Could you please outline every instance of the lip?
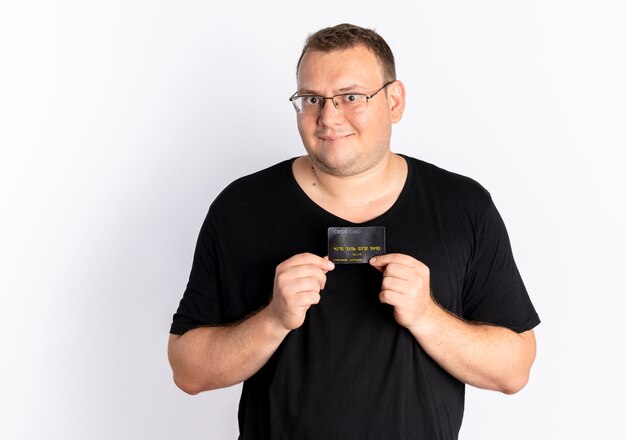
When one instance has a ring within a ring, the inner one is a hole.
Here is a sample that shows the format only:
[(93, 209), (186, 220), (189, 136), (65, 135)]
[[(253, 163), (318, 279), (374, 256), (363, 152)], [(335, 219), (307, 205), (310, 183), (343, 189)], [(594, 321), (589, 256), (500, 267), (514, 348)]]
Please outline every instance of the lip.
[(351, 133), (336, 133), (334, 134), (321, 134), (317, 135), (318, 138), (325, 141), (333, 141), (345, 138), (351, 136)]

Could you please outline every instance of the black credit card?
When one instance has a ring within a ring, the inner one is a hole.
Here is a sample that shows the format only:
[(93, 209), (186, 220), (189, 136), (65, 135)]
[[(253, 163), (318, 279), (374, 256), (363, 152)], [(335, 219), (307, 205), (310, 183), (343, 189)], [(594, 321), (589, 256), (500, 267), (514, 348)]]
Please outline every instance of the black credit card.
[(328, 227), (328, 253), (330, 261), (336, 264), (352, 264), (367, 263), (372, 257), (386, 253), (385, 242), (385, 226), (371, 226), (369, 227)]

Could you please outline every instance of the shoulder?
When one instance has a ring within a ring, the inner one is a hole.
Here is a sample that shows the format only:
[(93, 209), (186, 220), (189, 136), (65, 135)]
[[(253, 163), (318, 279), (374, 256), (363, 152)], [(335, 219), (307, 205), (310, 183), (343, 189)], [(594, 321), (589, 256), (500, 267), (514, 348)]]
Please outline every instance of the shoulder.
[(472, 178), (453, 172), (447, 170), (430, 163), (410, 157), (404, 156), (411, 170), (413, 186), (432, 197), (437, 199), (442, 202), (449, 201), (457, 204), (482, 205), (491, 203), (491, 194), (480, 183)]
[(294, 159), (288, 159), (264, 169), (236, 179), (223, 189), (211, 204), (210, 213), (227, 213), (231, 216), (243, 211), (249, 214), (254, 213), (258, 215), (254, 210), (261, 209), (283, 194), (285, 190), (292, 187), (293, 176), (291, 172), (291, 165)]
[(235, 180), (225, 187), (215, 200), (214, 204), (229, 203), (234, 198), (239, 200), (243, 197), (248, 198), (255, 195), (266, 193), (277, 185), (286, 185), (289, 181), (291, 166), (293, 159), (289, 159), (264, 169), (239, 178)]

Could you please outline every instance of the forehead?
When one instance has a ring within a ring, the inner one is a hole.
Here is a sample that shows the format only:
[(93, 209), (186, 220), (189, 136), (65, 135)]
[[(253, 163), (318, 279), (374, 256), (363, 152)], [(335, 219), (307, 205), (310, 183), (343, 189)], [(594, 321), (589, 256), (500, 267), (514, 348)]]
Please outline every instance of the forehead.
[(307, 51), (301, 61), (297, 76), (298, 90), (304, 89), (319, 92), (346, 87), (353, 85), (359, 85), (367, 88), (378, 87), (383, 78), (381, 63), (373, 52), (364, 46), (357, 46), (350, 48), (334, 50), (329, 52), (313, 51)]

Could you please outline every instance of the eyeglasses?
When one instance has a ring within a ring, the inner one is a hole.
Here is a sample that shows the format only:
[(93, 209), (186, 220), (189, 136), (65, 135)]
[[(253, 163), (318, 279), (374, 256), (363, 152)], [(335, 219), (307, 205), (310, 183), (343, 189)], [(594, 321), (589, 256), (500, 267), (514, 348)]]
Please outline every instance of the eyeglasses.
[(334, 106), (341, 114), (350, 114), (361, 113), (366, 110), (368, 101), (385, 88), (395, 81), (389, 81), (376, 91), (369, 95), (354, 93), (348, 93), (338, 94), (330, 97), (326, 97), (310, 94), (298, 95), (296, 91), (289, 99), (292, 103), (297, 113), (306, 114), (319, 114), (324, 107), (327, 100), (332, 100)]

